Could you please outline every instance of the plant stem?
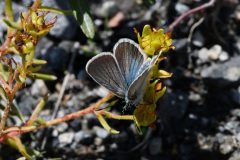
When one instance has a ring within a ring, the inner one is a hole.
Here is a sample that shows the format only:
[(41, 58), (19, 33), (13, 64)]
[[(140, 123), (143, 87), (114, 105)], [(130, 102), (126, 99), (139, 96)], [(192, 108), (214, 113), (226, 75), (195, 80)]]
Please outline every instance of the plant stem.
[(177, 25), (184, 19), (190, 15), (202, 10), (207, 8), (213, 6), (216, 0), (210, 0), (210, 1), (199, 6), (190, 10), (185, 13), (184, 13), (181, 15), (169, 25), (169, 27), (168, 31), (171, 32), (172, 32)]
[(10, 109), (11, 103), (8, 102), (6, 106), (1, 120), (0, 125), (0, 137), (2, 133), (5, 128), (6, 123), (8, 116), (8, 115), (10, 111)]
[(72, 113), (69, 114), (62, 117), (57, 118), (46, 122), (43, 124), (36, 126), (25, 126), (15, 127), (11, 127), (3, 131), (1, 136), (0, 137), (0, 142), (2, 142), (7, 139), (13, 137), (26, 133), (34, 131), (39, 129), (44, 128), (51, 126), (56, 125), (60, 123), (78, 118), (87, 114), (90, 114), (94, 112), (96, 108), (97, 108), (102, 104), (112, 98), (113, 96), (114, 95), (110, 94), (101, 99), (97, 102), (82, 110)]

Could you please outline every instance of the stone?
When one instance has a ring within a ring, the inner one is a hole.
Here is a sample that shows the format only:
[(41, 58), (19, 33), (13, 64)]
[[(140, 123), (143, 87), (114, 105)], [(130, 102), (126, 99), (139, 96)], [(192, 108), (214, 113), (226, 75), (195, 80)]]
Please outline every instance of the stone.
[(194, 45), (198, 47), (202, 47), (204, 45), (205, 41), (204, 37), (200, 31), (195, 31), (197, 32), (194, 32), (192, 39), (193, 46)]
[(234, 83), (238, 83), (240, 79), (240, 56), (235, 56), (237, 57), (232, 57), (229, 61), (219, 64), (213, 64), (210, 66), (206, 68), (201, 71), (201, 76), (205, 79), (212, 82), (211, 84), (220, 87), (224, 87), (229, 84)]
[[(57, 19), (56, 23), (55, 23), (53, 28), (50, 30), (49, 34), (54, 37), (60, 39), (65, 40), (69, 40), (73, 39), (76, 35), (78, 25), (76, 21), (73, 16), (59, 15), (57, 15)], [(68, 2), (63, 0), (50, 0), (52, 1), (47, 0), (43, 0), (43, 5), (50, 7), (58, 8), (67, 10), (70, 9), (71, 9)], [(55, 14), (51, 13), (52, 17), (56, 16)]]
[(159, 137), (154, 137), (156, 138), (152, 138), (149, 143), (149, 151), (151, 155), (156, 155), (160, 153), (162, 149), (162, 139)]
[(207, 53), (209, 61), (210, 60), (214, 60), (212, 61), (218, 60), (219, 57), (222, 51), (222, 47), (219, 45), (215, 45), (213, 46), (209, 49)]
[[(240, 104), (240, 86), (236, 89), (232, 89), (231, 92), (231, 97), (234, 103), (238, 104), (239, 106)], [(240, 113), (239, 116), (240, 118)]]
[(75, 134), (74, 139), (74, 141), (78, 142), (84, 145), (88, 145), (94, 143), (94, 139), (92, 133), (88, 131), (82, 130), (80, 131), (79, 131)]
[(59, 143), (64, 144), (62, 145), (66, 145), (72, 143), (74, 137), (74, 133), (72, 132), (67, 132), (60, 134), (58, 137)]
[(177, 14), (182, 14), (186, 12), (190, 9), (187, 5), (183, 4), (184, 3), (177, 2), (175, 6), (175, 10), (179, 13)]
[(216, 44), (209, 49), (205, 48), (205, 47), (199, 50), (198, 52), (198, 56), (201, 61), (201, 63), (203, 63), (213, 61), (218, 61), (223, 62), (228, 60), (229, 58), (229, 56), (227, 52), (223, 50), (221, 46), (217, 44)]
[(240, 152), (239, 148), (237, 149), (232, 153), (230, 158), (227, 160), (240, 160)]
[(98, 137), (104, 139), (108, 137), (109, 136), (109, 132), (107, 131), (103, 128), (96, 126), (95, 127), (94, 125), (93, 130)]
[(232, 144), (233, 144), (233, 138), (230, 136), (224, 136), (224, 142), (221, 144), (220, 145), (219, 149), (222, 154), (227, 154), (233, 151), (234, 147)]
[(61, 123), (60, 124), (56, 126), (56, 130), (61, 133), (61, 132), (65, 132), (63, 131), (67, 130), (68, 126), (69, 125), (65, 122)]
[(222, 51), (219, 56), (219, 60), (222, 62), (227, 61), (229, 59), (229, 55), (226, 51)]
[(44, 69), (48, 72), (63, 72), (63, 70), (67, 67), (67, 63), (69, 59), (70, 54), (63, 49), (56, 46), (51, 46), (53, 47), (48, 48), (46, 52), (46, 54), (42, 55), (42, 58), (48, 62), (44, 67)]
[(31, 95), (36, 96), (43, 96), (47, 95), (48, 91), (48, 89), (44, 81), (42, 80), (35, 80), (33, 84), (32, 83), (31, 91)]

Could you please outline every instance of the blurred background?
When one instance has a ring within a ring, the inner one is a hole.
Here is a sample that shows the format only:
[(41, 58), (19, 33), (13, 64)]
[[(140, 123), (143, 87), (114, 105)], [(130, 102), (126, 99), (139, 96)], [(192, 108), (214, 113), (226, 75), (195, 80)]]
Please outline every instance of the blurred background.
[[(161, 64), (161, 68), (173, 73), (172, 78), (164, 80), (164, 84), (168, 87), (167, 92), (158, 104), (158, 118), (154, 127), (143, 128), (144, 135), (138, 134), (132, 122), (110, 120), (110, 125), (121, 132), (117, 135), (112, 135), (102, 128), (95, 116), (87, 115), (81, 118), (55, 126), (49, 129), (44, 129), (34, 133), (23, 135), (23, 140), (27, 146), (43, 153), (42, 159), (57, 158), (63, 159), (106, 160), (139, 160), (239, 160), (240, 156), (240, 51), (240, 4), (238, 0), (217, 0), (213, 6), (189, 16), (173, 29), (172, 33), (173, 43), (176, 49), (167, 54), (168, 59)], [(133, 29), (134, 28), (141, 32), (144, 25), (148, 24), (156, 28), (163, 28), (167, 31), (170, 24), (180, 15), (209, 1), (205, 0), (89, 0), (88, 4), (96, 29), (95, 39), (91, 40), (85, 37), (73, 16), (57, 15), (57, 21), (54, 27), (46, 37), (42, 38), (37, 47), (36, 56), (48, 61), (44, 68), (44, 72), (56, 75), (59, 80), (52, 82), (45, 82), (41, 80), (34, 81), (29, 79), (26, 83), (26, 88), (18, 92), (16, 103), (24, 115), (30, 115), (40, 98), (50, 92), (50, 96), (46, 107), (40, 116), (49, 121), (53, 115), (55, 105), (67, 70), (71, 69), (64, 96), (57, 113), (57, 117), (85, 108), (90, 104), (107, 95), (108, 91), (98, 85), (86, 74), (85, 65), (91, 57), (103, 51), (111, 51), (115, 43), (121, 38), (129, 38), (138, 41)], [(19, 153), (7, 146), (0, 144), (0, 159), (15, 159), (20, 157)], [(16, 18), (32, 4), (32, 0), (15, 0), (13, 7)], [(69, 9), (68, 0), (43, 0), (43, 5), (63, 9)], [(2, 22), (0, 28), (0, 42), (5, 39), (6, 29)], [(0, 22), (4, 15), (4, 2), (0, 1)], [(113, 109), (117, 113), (122, 114), (122, 104)], [(21, 122), (13, 117), (9, 123), (20, 124)]]

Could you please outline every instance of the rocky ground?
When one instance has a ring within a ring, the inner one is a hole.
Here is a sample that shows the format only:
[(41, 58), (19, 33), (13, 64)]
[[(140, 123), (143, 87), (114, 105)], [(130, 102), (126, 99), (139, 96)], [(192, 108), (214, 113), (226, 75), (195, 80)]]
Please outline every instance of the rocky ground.
[[(160, 66), (173, 73), (173, 77), (164, 81), (168, 88), (167, 92), (158, 104), (158, 118), (155, 128), (146, 128), (142, 136), (138, 135), (133, 124), (125, 121), (111, 121), (111, 125), (122, 132), (117, 135), (111, 135), (100, 126), (95, 116), (90, 115), (31, 134), (23, 135), (25, 145), (42, 153), (44, 158), (81, 159), (91, 160), (95, 159), (118, 160), (122, 159), (161, 160), (240, 160), (240, 3), (236, 0), (220, 0), (211, 8), (189, 17), (176, 27), (172, 35), (176, 49), (168, 54), (168, 60)], [(57, 116), (61, 116), (78, 110), (87, 106), (107, 94), (106, 90), (93, 82), (85, 72), (85, 65), (91, 56), (102, 51), (111, 51), (114, 44), (119, 38), (126, 37), (136, 40), (136, 36), (133, 31), (134, 26), (140, 31), (145, 24), (150, 24), (155, 27), (162, 27), (166, 29), (176, 17), (194, 7), (201, 5), (207, 1), (177, 0), (172, 1), (164, 0), (157, 0), (150, 4), (146, 1), (136, 0), (126, 0), (118, 1), (102, 0), (98, 1), (90, 0), (89, 3), (96, 28), (96, 35), (93, 41), (88, 41), (79, 28), (73, 17), (69, 17), (60, 15), (55, 26), (47, 36), (41, 40), (37, 48), (36, 56), (49, 61), (43, 71), (58, 75), (58, 81), (50, 82), (28, 80), (25, 89), (19, 92), (16, 99), (16, 103), (24, 115), (30, 115), (38, 100), (47, 93), (50, 93), (49, 100), (41, 116), (46, 119), (51, 118), (64, 78), (64, 73), (70, 64), (74, 68), (66, 87), (66, 91)], [(0, 159), (15, 159), (20, 156), (16, 151), (4, 145), (0, 145)], [(68, 7), (65, 0), (44, 0), (45, 5), (67, 9)], [(27, 6), (31, 4), (31, 0), (15, 1), (14, 8), (16, 12), (25, 10)], [(1, 22), (0, 31), (0, 38), (2, 42), (6, 30)], [(12, 118), (9, 123), (22, 124), (18, 119)], [(0, 2), (0, 20), (3, 15), (3, 2)], [(74, 63), (70, 63), (70, 59), (75, 52)], [(121, 113), (121, 108), (115, 111)]]

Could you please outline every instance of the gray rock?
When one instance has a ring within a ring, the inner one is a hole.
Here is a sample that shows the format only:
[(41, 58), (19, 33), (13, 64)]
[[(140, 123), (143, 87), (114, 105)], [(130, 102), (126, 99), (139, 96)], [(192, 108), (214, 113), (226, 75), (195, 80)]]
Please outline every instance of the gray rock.
[(192, 40), (193, 45), (197, 46), (198, 47), (202, 47), (204, 45), (205, 41), (204, 37), (200, 31), (195, 31), (197, 32), (194, 32)]
[(68, 128), (68, 124), (65, 122), (62, 123), (56, 126), (56, 130), (61, 133), (62, 132), (63, 132)]
[(240, 160), (240, 150), (238, 148), (237, 150), (233, 152), (231, 156), (228, 160)]
[(72, 143), (74, 137), (74, 133), (72, 132), (65, 132), (67, 133), (63, 133), (58, 136), (59, 143), (63, 144), (61, 145), (66, 145)]
[(34, 98), (30, 93), (25, 90), (27, 89), (23, 90), (19, 92), (17, 92), (17, 97), (19, 97), (19, 99), (17, 99), (17, 103), (19, 107), (19, 108), (23, 115), (31, 115), (33, 110), (34, 110), (39, 100)]
[(240, 118), (240, 109), (235, 109), (231, 111), (231, 113), (232, 115), (237, 117)]
[[(240, 105), (240, 86), (236, 89), (231, 90), (231, 97), (233, 101), (233, 102), (239, 105)], [(240, 115), (240, 114), (239, 113), (239, 115)]]
[(93, 130), (98, 137), (104, 139), (108, 137), (109, 136), (109, 132), (102, 128), (97, 126), (95, 126), (94, 125)]
[(54, 46), (47, 49), (46, 54), (42, 55), (42, 58), (48, 62), (44, 67), (46, 68), (44, 69), (48, 71), (46, 72), (62, 72), (67, 66), (67, 64), (70, 54), (68, 53), (63, 49), (56, 46)]
[(213, 61), (219, 61), (223, 62), (229, 59), (229, 56), (227, 52), (223, 50), (221, 46), (217, 44), (216, 44), (209, 49), (205, 48), (200, 49), (198, 53), (198, 56), (201, 62), (199, 63), (203, 63)]
[[(240, 79), (240, 56), (239, 56), (231, 58), (229, 61), (221, 64), (213, 64), (209, 67), (202, 70), (201, 72), (201, 76), (207, 80), (212, 80), (213, 84), (214, 82), (216, 87), (217, 86), (221, 87), (221, 86), (218, 85), (221, 84), (222, 86), (222, 87), (228, 84), (231, 83), (239, 83)], [(218, 80), (220, 81), (217, 81)]]
[(47, 54), (48, 49), (54, 45), (53, 41), (52, 41), (45, 37), (44, 37), (40, 39), (36, 47), (35, 56), (36, 57), (38, 58), (43, 56)]
[(167, 92), (163, 98), (159, 101), (158, 106), (159, 117), (167, 123), (174, 123), (174, 122), (178, 123), (179, 121), (179, 119), (183, 118), (183, 117), (186, 112), (188, 105), (189, 102), (188, 97), (186, 94), (187, 93), (181, 92), (169, 93)]
[(102, 144), (103, 140), (102, 138), (97, 137), (94, 139), (94, 143), (96, 146), (100, 146)]
[(86, 144), (86, 145), (94, 143), (94, 139), (92, 133), (89, 131), (79, 131), (75, 134), (74, 139), (74, 141), (78, 142), (82, 144)]
[(156, 137), (152, 139), (151, 139), (149, 143), (149, 151), (151, 155), (156, 155), (160, 153), (162, 149), (162, 139), (160, 137)]
[(180, 14), (182, 14), (186, 12), (190, 9), (187, 5), (183, 4), (184, 3), (177, 2), (175, 6), (175, 10)]
[[(59, 39), (68, 40), (73, 39), (73, 38), (76, 34), (77, 28), (78, 26), (76, 21), (73, 16), (57, 15), (58, 18), (57, 17), (57, 22), (55, 23), (53, 28), (51, 29), (49, 33), (50, 35)], [(50, 0), (52, 1), (47, 0), (43, 0), (43, 5), (50, 7), (58, 8), (63, 9), (70, 9), (70, 7), (67, 1), (61, 0)], [(56, 15), (52, 15), (53, 17), (56, 16)]]
[(42, 80), (35, 80), (31, 88), (31, 95), (36, 96), (44, 96), (48, 93), (48, 89), (44, 81)]
[(229, 59), (229, 55), (226, 51), (222, 51), (219, 56), (219, 60), (222, 62), (227, 61)]
[(119, 11), (119, 9), (116, 3), (116, 1), (105, 1), (101, 4), (103, 5), (100, 7), (98, 12), (101, 17), (111, 17)]
[(232, 136), (224, 136), (223, 138), (224, 140), (222, 144), (221, 143), (219, 148), (221, 153), (223, 154), (227, 154), (233, 151), (234, 147), (233, 144), (233, 140)]

